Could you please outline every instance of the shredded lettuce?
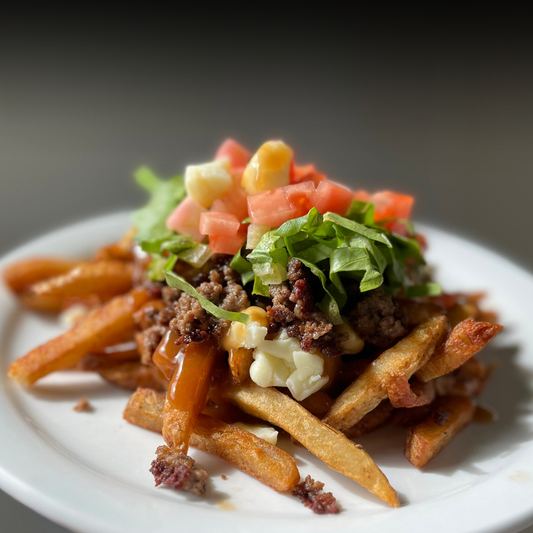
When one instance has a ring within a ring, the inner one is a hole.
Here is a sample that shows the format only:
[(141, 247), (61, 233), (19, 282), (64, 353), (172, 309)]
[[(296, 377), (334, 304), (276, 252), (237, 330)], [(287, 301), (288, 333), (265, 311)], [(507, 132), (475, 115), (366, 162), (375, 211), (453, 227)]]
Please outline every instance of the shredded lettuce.
[(366, 202), (354, 201), (346, 217), (329, 212), (322, 215), (314, 208), (306, 215), (287, 222), (278, 228), (264, 234), (255, 249), (244, 258), (241, 251), (235, 256), (232, 265), (248, 283), (255, 277), (253, 293), (268, 296), (268, 285), (282, 281), (289, 258), (299, 259), (320, 281), (323, 291), (322, 301), (318, 305), (334, 324), (341, 323), (341, 311), (348, 299), (344, 284), (348, 278), (357, 282), (361, 293), (382, 287), (390, 293), (397, 294), (401, 289), (409, 297), (440, 294), (440, 287), (434, 283), (427, 283), (422, 269), (425, 264), (416, 238), (399, 236), (374, 223), (374, 206)]
[(185, 279), (173, 272), (165, 269), (165, 278), (168, 285), (173, 288), (182, 290), (190, 296), (198, 299), (203, 308), (217, 318), (224, 320), (242, 322), (240, 323), (247, 324), (250, 320), (250, 316), (246, 314), (237, 312), (232, 312), (221, 309), (206, 298), (199, 294)]
[(155, 175), (151, 170), (145, 167), (142, 167), (135, 172), (135, 178), (138, 184), (151, 194), (149, 202), (142, 208), (134, 212), (133, 217), (133, 222), (137, 230), (136, 239), (142, 246), (145, 241), (154, 242), (154, 241), (172, 238), (173, 232), (166, 227), (166, 220), (173, 210), (186, 197), (186, 191), (183, 178), (179, 176), (174, 177), (168, 180), (162, 180)]

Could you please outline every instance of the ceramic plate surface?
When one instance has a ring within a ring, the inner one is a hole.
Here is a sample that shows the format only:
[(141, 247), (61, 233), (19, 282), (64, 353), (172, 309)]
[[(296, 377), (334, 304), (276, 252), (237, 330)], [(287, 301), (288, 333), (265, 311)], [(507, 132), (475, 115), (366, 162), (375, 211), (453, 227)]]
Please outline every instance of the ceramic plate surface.
[[(154, 487), (148, 468), (162, 437), (127, 424), (121, 417), (129, 393), (116, 389), (92, 374), (62, 373), (46, 377), (28, 392), (6, 378), (9, 362), (62, 331), (55, 320), (22, 310), (4, 287), (0, 287), (0, 424), (0, 487), (41, 514), (79, 533), (201, 532), (215, 529), (218, 533), (354, 532), (358, 531), (403, 533), (428, 529), (433, 533), (515, 532), (533, 522), (533, 342), (531, 331), (533, 276), (499, 255), (471, 242), (430, 227), (421, 227), (429, 242), (428, 262), (437, 266), (436, 277), (447, 290), (488, 291), (486, 307), (497, 309), (505, 329), (484, 352), (484, 359), (497, 361), (499, 366), (481, 401), (495, 409), (500, 416), (496, 423), (471, 425), (422, 472), (415, 470), (403, 456), (404, 431), (388, 427), (359, 440), (388, 477), (400, 496), (401, 508), (392, 510), (344, 476), (331, 471), (307, 452), (283, 439), (280, 446), (296, 457), (301, 474), (321, 480), (336, 497), (343, 511), (339, 515), (315, 516), (294, 497), (280, 495), (217, 458), (192, 450), (191, 455), (212, 475), (209, 491), (203, 499)], [(0, 261), (0, 269), (17, 259), (37, 255), (58, 255), (89, 258), (96, 248), (119, 238), (130, 222), (127, 212), (94, 219), (56, 231), (21, 247)], [(72, 408), (80, 397), (87, 397), (95, 408), (93, 413), (75, 413)]]

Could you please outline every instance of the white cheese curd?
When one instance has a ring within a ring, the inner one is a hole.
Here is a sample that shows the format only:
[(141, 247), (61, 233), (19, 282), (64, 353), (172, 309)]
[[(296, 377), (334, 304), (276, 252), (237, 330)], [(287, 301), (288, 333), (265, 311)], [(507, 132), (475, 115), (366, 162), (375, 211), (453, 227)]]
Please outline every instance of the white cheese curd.
[(232, 187), (233, 183), (229, 170), (229, 161), (226, 159), (222, 159), (199, 165), (191, 165), (185, 168), (185, 184), (188, 195), (205, 208), (209, 208), (215, 200), (222, 197)]
[(289, 338), (283, 329), (277, 339), (271, 341), (263, 340), (253, 352), (254, 361), (250, 368), (250, 378), (258, 385), (262, 387), (276, 386), (283, 387), (288, 387), (295, 400), (301, 401), (322, 388), (329, 380), (329, 376), (323, 376), (324, 368), (324, 361), (322, 355), (302, 351), (298, 340), (294, 338)]
[(234, 425), (253, 434), (258, 437), (268, 442), (273, 445), (277, 445), (278, 432), (273, 428), (269, 426), (255, 425), (247, 424), (240, 422), (234, 423)]

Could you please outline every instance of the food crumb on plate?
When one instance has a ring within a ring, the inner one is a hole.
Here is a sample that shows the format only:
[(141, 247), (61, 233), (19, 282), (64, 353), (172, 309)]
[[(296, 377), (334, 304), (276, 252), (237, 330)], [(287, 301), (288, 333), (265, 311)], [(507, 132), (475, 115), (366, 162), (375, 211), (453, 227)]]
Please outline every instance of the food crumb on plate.
[(79, 412), (88, 412), (93, 411), (93, 408), (87, 399), (88, 398), (82, 397), (84, 398), (79, 399), (75, 406), (73, 408), (74, 411)]

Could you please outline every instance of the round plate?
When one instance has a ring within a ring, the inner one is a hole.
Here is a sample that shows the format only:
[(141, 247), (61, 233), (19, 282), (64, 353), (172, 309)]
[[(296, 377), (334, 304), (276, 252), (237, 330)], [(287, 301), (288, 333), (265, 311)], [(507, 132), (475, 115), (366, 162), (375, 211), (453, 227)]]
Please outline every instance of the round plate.
[[(0, 417), (3, 427), (0, 442), (0, 486), (17, 499), (51, 519), (77, 532), (199, 532), (214, 528), (220, 533), (322, 531), (408, 532), (430, 528), (433, 533), (515, 532), (533, 522), (533, 403), (531, 395), (533, 376), (533, 342), (529, 336), (533, 281), (531, 275), (500, 256), (466, 240), (429, 227), (421, 227), (429, 242), (428, 262), (437, 266), (436, 277), (448, 291), (488, 291), (486, 307), (497, 310), (505, 329), (484, 352), (484, 360), (496, 360), (499, 366), (481, 401), (498, 411), (499, 419), (494, 423), (468, 426), (424, 471), (415, 470), (402, 455), (406, 431), (388, 427), (360, 440), (398, 492), (402, 506), (392, 510), (350, 480), (328, 469), (303, 449), (282, 438), (280, 446), (296, 457), (302, 477), (310, 474), (336, 496), (342, 510), (338, 515), (316, 516), (292, 496), (278, 494), (218, 458), (193, 450), (191, 454), (211, 475), (210, 487), (204, 499), (155, 487), (148, 469), (162, 437), (128, 424), (121, 417), (129, 393), (112, 387), (95, 375), (66, 372), (48, 376), (26, 391), (6, 378), (9, 362), (62, 331), (56, 320), (22, 310), (5, 288), (0, 286), (0, 380)], [(118, 239), (130, 224), (127, 212), (93, 219), (44, 236), (11, 253), (0, 262), (0, 270), (17, 259), (39, 255), (90, 257), (97, 247)], [(80, 397), (87, 397), (95, 411), (78, 413), (72, 408)]]

